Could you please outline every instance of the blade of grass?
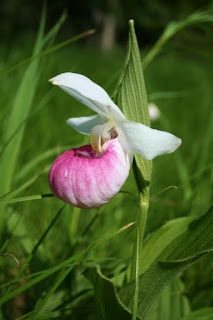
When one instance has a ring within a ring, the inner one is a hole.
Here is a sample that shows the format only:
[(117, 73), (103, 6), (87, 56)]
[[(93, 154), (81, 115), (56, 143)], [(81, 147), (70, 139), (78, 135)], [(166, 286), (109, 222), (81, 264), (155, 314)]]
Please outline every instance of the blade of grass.
[(8, 145), (9, 147), (10, 142), (14, 139), (21, 129), (25, 124), (28, 120), (30, 118), (43, 107), (46, 105), (52, 96), (53, 90), (51, 89), (44, 97), (40, 103), (39, 104), (37, 108), (33, 109), (33, 111), (25, 117), (24, 118), (16, 129), (7, 140), (6, 140), (1, 148), (0, 157), (1, 159), (1, 157), (5, 151), (7, 147)]
[[(25, 121), (28, 117), (34, 97), (36, 89), (41, 72), (40, 64), (38, 59), (41, 55), (45, 55), (52, 52), (69, 43), (77, 40), (91, 33), (90, 31), (75, 37), (63, 43), (43, 51), (41, 51), (44, 46), (54, 38), (61, 24), (65, 19), (63, 16), (59, 22), (44, 38), (45, 12), (44, 8), (42, 15), (40, 27), (35, 45), (31, 63), (26, 71), (15, 98), (14, 104), (4, 136), (4, 140), (6, 143), (4, 146), (0, 165), (0, 169), (2, 173), (2, 180), (3, 182), (0, 187), (0, 194), (4, 194), (8, 192), (12, 183), (21, 147), (26, 121)], [(0, 232), (3, 228), (5, 223), (3, 214), (1, 214), (0, 225)], [(33, 58), (37, 57), (37, 59)]]
[[(28, 164), (20, 172), (21, 176), (18, 176), (17, 178), (18, 182), (23, 176), (23, 175), (29, 173), (27, 172), (42, 161), (53, 155), (56, 155), (70, 148), (74, 147), (73, 145), (71, 146), (65, 146), (61, 147), (59, 146), (48, 151), (34, 159)], [(0, 201), (3, 199), (7, 198), (11, 199), (12, 196), (13, 198), (18, 194), (23, 191), (31, 185), (42, 175), (46, 173), (50, 170), (52, 163), (51, 163), (47, 165), (45, 165), (44, 169), (39, 172), (22, 184), (16, 187), (10, 191), (0, 197)]]
[(95, 31), (96, 30), (93, 29), (83, 32), (80, 34), (70, 38), (52, 47), (45, 50), (38, 54), (36, 54), (29, 58), (7, 69), (3, 70), (2, 71), (2, 72), (9, 73), (17, 69), (18, 68), (23, 66), (33, 61), (56, 51), (76, 41), (84, 38), (95, 33)]
[[(189, 205), (191, 198), (193, 193), (190, 181), (190, 176), (189, 171), (184, 160), (182, 155), (181, 150), (176, 150), (178, 151), (174, 153), (174, 158), (177, 164), (177, 171), (179, 176), (180, 182), (180, 184), (183, 190), (184, 202), (186, 206)], [(171, 131), (169, 122), (167, 118), (164, 114), (161, 114), (160, 120), (162, 124), (162, 127), (167, 128), (168, 131)]]
[(212, 22), (213, 20), (213, 15), (211, 11), (207, 10), (205, 11), (199, 11), (195, 12), (190, 15), (185, 19), (179, 22), (175, 22), (175, 21), (169, 23), (166, 27), (162, 35), (161, 36), (149, 51), (143, 60), (143, 68), (145, 69), (160, 51), (167, 41), (171, 38), (178, 32), (190, 26), (199, 25), (197, 24)]
[[(34, 254), (35, 254), (39, 247), (41, 245), (48, 234), (53, 226), (61, 215), (66, 205), (65, 203), (60, 209), (52, 220), (49, 225), (44, 232), (34, 247), (31, 253), (32, 254), (29, 254), (26, 260), (25, 265), (21, 267), (19, 271), (14, 280), (16, 282), (20, 281), (20, 277), (22, 273), (23, 273), (30, 262)], [(9, 288), (7, 291), (7, 293), (8, 295), (12, 288)]]
[[(39, 320), (44, 320), (57, 319), (56, 317), (56, 313), (59, 311), (51, 311), (49, 312), (48, 312), (39, 316)], [(29, 320), (31, 319), (31, 315), (33, 315), (35, 311), (32, 311), (18, 318), (15, 319), (17, 320)]]
[[(74, 260), (76, 261), (63, 272), (60, 273), (56, 281), (48, 293), (43, 300), (36, 309), (31, 319), (34, 320), (35, 320), (39, 313), (45, 305), (51, 296), (62, 282), (71, 271), (78, 262), (78, 260)], [(138, 279), (139, 281), (139, 261), (138, 259), (137, 271), (136, 269)], [(137, 289), (136, 298), (137, 300), (138, 298), (138, 291)], [(136, 307), (136, 318), (137, 316), (137, 305)], [(138, 254), (139, 252), (139, 245), (138, 247)], [(135, 318), (133, 318), (133, 320), (137, 319)]]
[(27, 201), (37, 200), (50, 197), (54, 197), (54, 195), (52, 194), (38, 194), (40, 195), (35, 195), (22, 197), (13, 199), (6, 199), (0, 200), (0, 205), (3, 204), (9, 204), (22, 202)]
[(180, 91), (164, 91), (149, 93), (149, 101), (152, 101), (162, 99), (162, 100), (165, 99), (165, 100), (170, 99), (174, 99), (181, 98), (185, 97), (190, 94), (190, 91), (184, 90)]
[(54, 293), (59, 286), (72, 270), (78, 263), (80, 259), (82, 257), (79, 257), (79, 259), (77, 259), (73, 262), (71, 266), (68, 267), (65, 271), (61, 271), (56, 280), (51, 288), (48, 293), (35, 310), (35, 311), (32, 317), (31, 316), (31, 320), (36, 320), (39, 314), (49, 299)]
[[(14, 106), (12, 111), (4, 138), (5, 143), (1, 152), (2, 160), (0, 164), (0, 169), (2, 172), (2, 180), (3, 182), (0, 187), (0, 193), (1, 195), (9, 192), (10, 187), (12, 183), (18, 158), (20, 152), (21, 144), (25, 128), (26, 122), (29, 116), (29, 112), (31, 107), (39, 77), (40, 73), (39, 64), (39, 59), (33, 60), (30, 65), (26, 71), (25, 75), (17, 93), (15, 100)], [(54, 36), (58, 29), (59, 25), (53, 31), (48, 34), (48, 37), (43, 39), (42, 38), (44, 31), (45, 16), (43, 13), (41, 25), (35, 46), (34, 53), (38, 52), (37, 59), (40, 55), (41, 47), (43, 47), (45, 40), (47, 43), (47, 39), (51, 39), (50, 35)], [(47, 50), (41, 54), (44, 55), (58, 49), (63, 46), (69, 43), (77, 40), (91, 33), (90, 32), (86, 32), (65, 42)], [(4, 214), (1, 214), (0, 225), (0, 231), (3, 229), (5, 222)], [(35, 57), (36, 53), (32, 56)], [(3, 207), (2, 210), (3, 213)]]
[(43, 46), (48, 46), (57, 35), (61, 28), (61, 27), (67, 18), (68, 16), (67, 10), (64, 10), (61, 15), (59, 19), (56, 23), (45, 36), (43, 40)]
[[(23, 292), (51, 275), (64, 268), (71, 266), (75, 263), (75, 260), (81, 261), (90, 250), (93, 250), (110, 240), (136, 223), (134, 222), (128, 224), (113, 232), (108, 232), (89, 246), (89, 247), (74, 255), (68, 259), (62, 262), (51, 268), (41, 271), (43, 272), (36, 273), (36, 277), (32, 279), (25, 283), (21, 286), (15, 289), (11, 292), (9, 294), (5, 294), (4, 296), (0, 298), (0, 304), (2, 304), (13, 298), (17, 295)], [(31, 278), (34, 277), (34, 274), (31, 274)]]
[(46, 165), (44, 169), (36, 174), (28, 180), (22, 184), (13, 189), (7, 193), (0, 197), (0, 201), (2, 200), (11, 199), (12, 196), (13, 198), (18, 194), (34, 183), (40, 176), (50, 171), (51, 164), (48, 165)]
[[(7, 127), (4, 133), (3, 141), (8, 141), (20, 125), (25, 117), (29, 114), (30, 108), (34, 97), (35, 91), (37, 86), (40, 73), (40, 69), (38, 64), (39, 60), (32, 62), (27, 69), (24, 76), (14, 100), (14, 105), (10, 115)], [(23, 135), (25, 126), (23, 125), (16, 136), (7, 148), (1, 160), (2, 160), (0, 168), (2, 173), (2, 182), (0, 188), (0, 194), (8, 192), (11, 184), (15, 169)], [(44, 14), (43, 12), (40, 27), (34, 49), (34, 53), (39, 53), (41, 49), (45, 21)]]
[[(39, 60), (35, 60), (30, 64), (26, 70), (17, 92), (14, 100), (14, 104), (10, 114), (8, 122), (4, 131), (3, 141), (8, 141), (13, 134), (19, 127), (25, 117), (28, 116), (33, 100), (38, 82), (41, 71)], [(0, 166), (1, 178), (0, 191), (0, 195), (7, 193), (10, 189), (15, 171), (18, 161), (18, 157), (21, 149), (21, 145), (25, 128), (25, 125), (23, 125), (6, 149), (1, 158)], [(44, 32), (45, 20), (45, 6), (42, 12), (40, 25), (38, 33), (33, 52), (33, 54), (38, 54), (41, 50)], [(0, 214), (0, 232), (2, 238), (5, 224), (4, 206), (2, 206)]]
[(15, 182), (16, 180), (16, 182), (22, 179), (35, 167), (43, 161), (53, 156), (59, 155), (60, 154), (65, 151), (69, 149), (75, 148), (77, 146), (74, 144), (71, 145), (61, 146), (60, 145), (54, 148), (50, 149), (34, 158), (22, 168), (16, 176)]
[[(73, 242), (72, 252), (74, 252), (78, 246), (79, 244), (80, 246), (81, 242), (85, 236), (88, 232), (91, 227), (93, 226), (97, 219), (99, 215), (99, 214), (97, 211), (96, 213), (89, 223), (86, 226), (82, 233), (74, 243)], [(72, 241), (71, 244), (72, 246)]]

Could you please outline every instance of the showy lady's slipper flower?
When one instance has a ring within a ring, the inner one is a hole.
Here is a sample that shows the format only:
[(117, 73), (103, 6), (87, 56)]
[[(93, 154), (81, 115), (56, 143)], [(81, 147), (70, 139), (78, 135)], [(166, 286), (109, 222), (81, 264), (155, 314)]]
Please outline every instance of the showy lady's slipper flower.
[(140, 123), (126, 120), (125, 116), (118, 107), (111, 99), (104, 89), (99, 86), (83, 75), (72, 73), (63, 73), (49, 80), (51, 83), (58, 86), (65, 91), (97, 113), (97, 115), (87, 117), (73, 118), (68, 119), (67, 122), (70, 126), (82, 134), (89, 135), (91, 144), (78, 148), (73, 149), (65, 152), (56, 159), (50, 171), (49, 178), (50, 187), (55, 196), (60, 199), (75, 206), (82, 208), (93, 208), (98, 207), (110, 201), (119, 191), (128, 176), (134, 152), (138, 153), (147, 159), (152, 159), (159, 155), (171, 153), (177, 149), (181, 143), (181, 139), (169, 133), (150, 128)]

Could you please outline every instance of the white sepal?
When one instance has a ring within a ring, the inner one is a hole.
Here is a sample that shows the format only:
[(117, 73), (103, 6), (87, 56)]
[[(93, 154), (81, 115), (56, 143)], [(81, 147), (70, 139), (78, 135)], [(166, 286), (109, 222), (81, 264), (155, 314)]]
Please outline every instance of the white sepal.
[(170, 133), (153, 129), (139, 123), (134, 122), (130, 121), (124, 121), (121, 126), (121, 128), (126, 139), (127, 144), (130, 151), (137, 153), (141, 155), (146, 159), (151, 160), (157, 156), (174, 152), (182, 143), (181, 139), (177, 137)]
[(125, 119), (124, 115), (111, 99), (105, 90), (85, 76), (79, 74), (66, 72), (68, 73), (63, 73), (49, 80), (52, 84), (58, 86), (76, 99), (87, 106), (91, 109), (98, 113), (98, 114), (106, 116), (107, 118), (112, 117), (120, 119)]

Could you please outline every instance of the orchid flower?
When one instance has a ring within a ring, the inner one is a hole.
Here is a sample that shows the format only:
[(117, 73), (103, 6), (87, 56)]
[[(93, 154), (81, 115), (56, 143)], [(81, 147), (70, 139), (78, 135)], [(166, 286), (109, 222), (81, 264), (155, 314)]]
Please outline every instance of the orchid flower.
[(75, 206), (82, 208), (93, 208), (98, 207), (108, 202), (118, 193), (128, 176), (132, 161), (133, 153), (137, 153), (146, 159), (152, 159), (157, 156), (170, 153), (176, 150), (181, 145), (181, 140), (172, 134), (150, 128), (140, 123), (127, 120), (124, 115), (118, 107), (111, 99), (104, 89), (99, 86), (83, 75), (72, 73), (63, 73), (49, 80), (52, 84), (58, 86), (76, 99), (84, 104), (97, 113), (97, 115), (87, 117), (71, 118), (66, 121), (73, 128), (79, 132), (86, 135), (90, 135), (90, 144), (82, 147), (73, 149), (65, 152), (56, 159), (50, 171), (49, 178), (50, 187), (55, 196), (60, 199)]

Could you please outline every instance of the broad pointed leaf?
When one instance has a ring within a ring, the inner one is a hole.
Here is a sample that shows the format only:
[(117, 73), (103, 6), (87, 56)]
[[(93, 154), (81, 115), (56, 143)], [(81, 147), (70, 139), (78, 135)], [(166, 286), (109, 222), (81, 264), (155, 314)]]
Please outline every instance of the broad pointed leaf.
[[(159, 257), (159, 261), (155, 263), (144, 273), (140, 277), (139, 282), (140, 286), (139, 295), (138, 318), (145, 320), (146, 319), (154, 303), (161, 293), (176, 276), (187, 268), (199, 258), (205, 254), (213, 250), (213, 205), (207, 213), (198, 219), (196, 219), (190, 223), (186, 231), (167, 245)], [(133, 281), (121, 289), (119, 296), (128, 309), (133, 310), (134, 295), (135, 289), (135, 282)]]
[[(118, 86), (114, 94), (113, 98), (118, 101), (118, 105), (123, 111), (127, 119), (141, 123), (147, 126), (150, 126), (147, 98), (143, 73), (139, 50), (134, 28), (134, 21), (130, 19), (129, 24), (129, 42), (127, 55), (123, 70), (120, 78), (118, 84)], [(135, 156), (137, 165), (142, 175), (144, 180), (150, 181), (151, 171), (151, 161), (149, 160), (143, 159), (140, 155), (136, 154)]]
[(152, 234), (144, 244), (141, 257), (140, 264), (140, 273), (144, 273), (155, 261), (159, 260), (160, 256), (164, 250), (169, 244), (180, 236), (187, 230), (189, 225), (193, 220), (193, 218), (189, 217), (182, 217), (184, 218), (180, 218), (172, 220), (167, 223), (160, 228)]
[(189, 302), (186, 296), (183, 294), (184, 290), (184, 286), (182, 282), (179, 278), (175, 278), (169, 285), (162, 293), (156, 302), (153, 308), (148, 317), (148, 320), (179, 320), (184, 316), (189, 314), (190, 310)]

